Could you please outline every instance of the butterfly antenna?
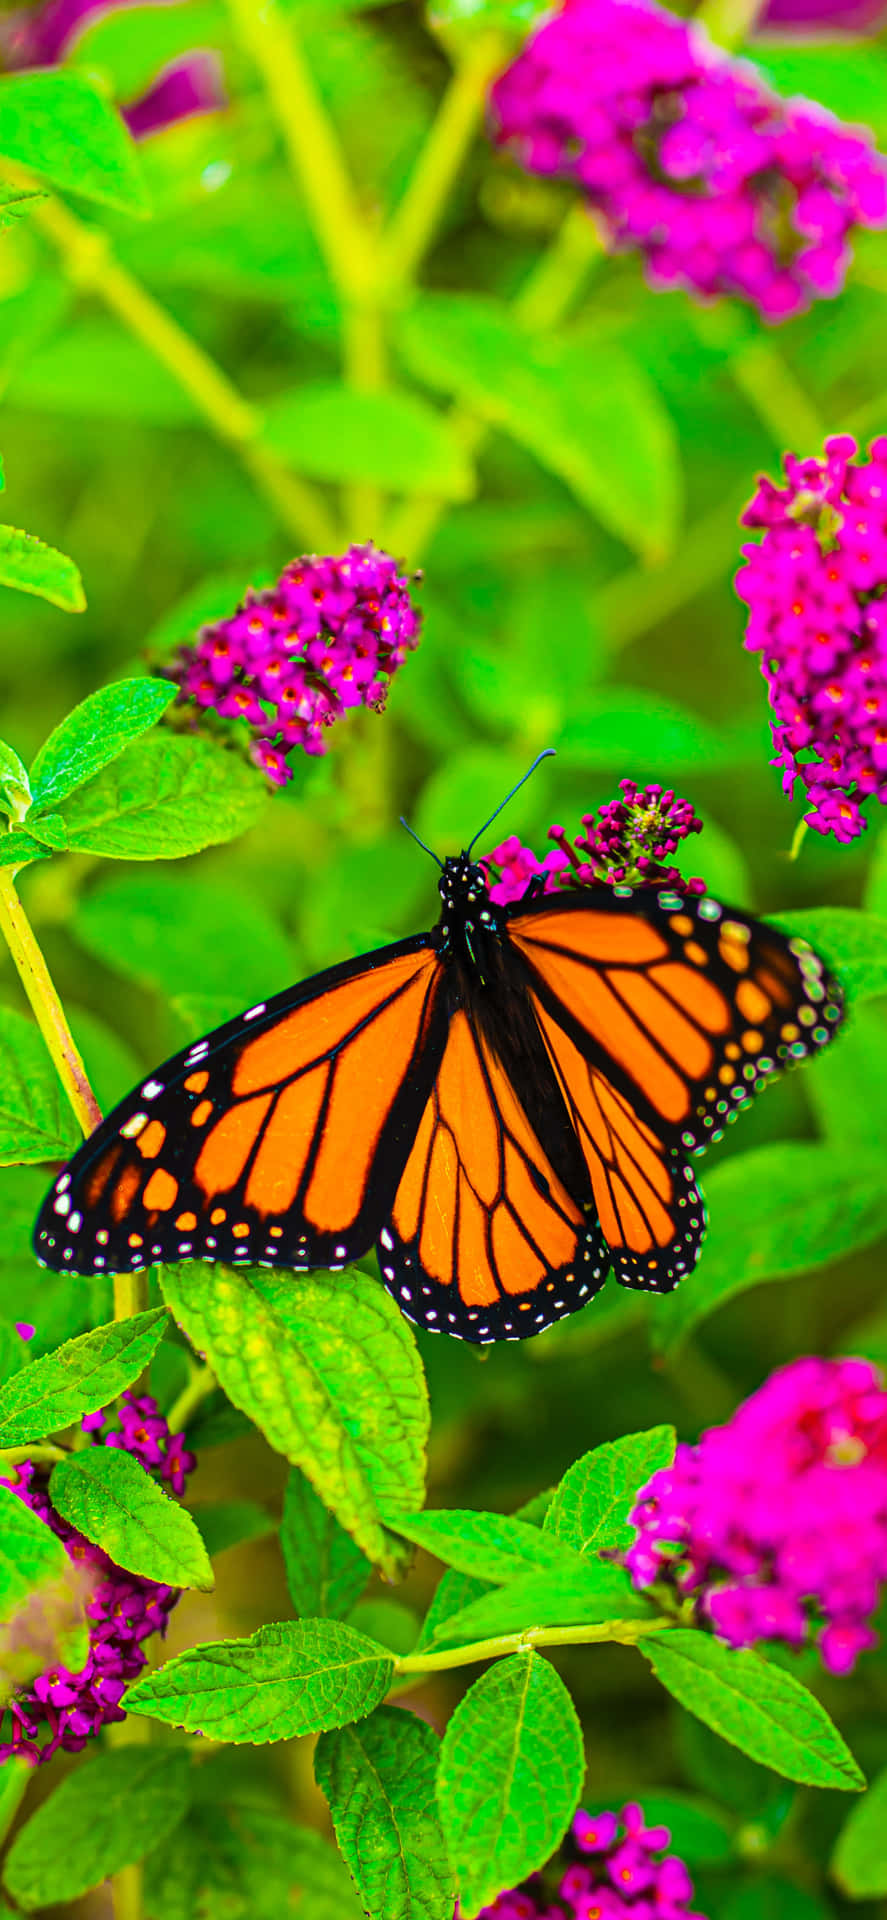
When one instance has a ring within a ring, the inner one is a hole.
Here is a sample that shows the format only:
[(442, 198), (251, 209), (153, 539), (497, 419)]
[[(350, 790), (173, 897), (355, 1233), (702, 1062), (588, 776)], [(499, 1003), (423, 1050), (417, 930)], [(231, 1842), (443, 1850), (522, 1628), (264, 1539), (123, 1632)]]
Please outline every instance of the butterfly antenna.
[(429, 848), (425, 844), (419, 837), (403, 816), (400, 816), (400, 823), (419, 846), (424, 851), (435, 861), (441, 871), (443, 871), (443, 863), (437, 855)]
[(494, 811), (490, 817), (472, 839), (466, 851), (469, 856), (477, 841), (488, 829), (530, 777), (544, 758), (553, 756), (555, 752), (551, 747), (539, 753), (533, 763)]

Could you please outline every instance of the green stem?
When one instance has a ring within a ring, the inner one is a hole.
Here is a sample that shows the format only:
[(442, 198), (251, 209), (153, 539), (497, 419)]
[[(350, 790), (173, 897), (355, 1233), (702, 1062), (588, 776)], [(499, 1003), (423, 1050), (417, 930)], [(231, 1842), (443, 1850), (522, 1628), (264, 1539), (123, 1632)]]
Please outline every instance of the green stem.
[(184, 1431), (190, 1418), (203, 1401), (216, 1387), (216, 1378), (211, 1368), (207, 1364), (193, 1370), (191, 1378), (174, 1402), (167, 1415), (168, 1426), (173, 1433)]
[(381, 249), (381, 279), (391, 289), (408, 288), (433, 238), (442, 213), (482, 116), (488, 83), (505, 62), (505, 41), (497, 31), (479, 34), (459, 60), (402, 199), (389, 224)]
[(145, 1312), (150, 1304), (148, 1268), (132, 1272), (115, 1274), (113, 1280), (114, 1320), (123, 1320)]
[(103, 1118), (88, 1080), (85, 1069), (41, 950), (17, 894), (11, 869), (3, 867), (0, 871), (0, 926), (62, 1085), (84, 1135), (90, 1135)]
[(111, 1879), (112, 1905), (114, 1920), (142, 1920), (142, 1868), (140, 1863), (120, 1869)]
[[(380, 392), (387, 384), (387, 372), (384, 318), (379, 306), (368, 299), (361, 303), (346, 304), (343, 313), (343, 348), (345, 381), (358, 392)], [(346, 539), (362, 542), (379, 537), (384, 504), (382, 490), (372, 482), (356, 482), (345, 489)]]
[(53, 1464), (68, 1457), (66, 1450), (50, 1443), (34, 1444), (0, 1450), (0, 1471), (4, 1472), (27, 1461), (39, 1464)]
[(591, 214), (583, 202), (578, 201), (566, 215), (552, 244), (545, 250), (529, 275), (513, 306), (514, 315), (528, 331), (539, 334), (551, 331), (564, 319), (591, 266), (604, 256), (604, 248), (600, 233)]
[(799, 857), (803, 843), (809, 830), (807, 818), (802, 817), (799, 821), (794, 833), (789, 854), (790, 861), (795, 862)]
[(529, 1628), (522, 1632), (486, 1639), (460, 1648), (434, 1653), (418, 1653), (400, 1657), (395, 1668), (398, 1675), (413, 1673), (423, 1675), (542, 1647), (608, 1643), (632, 1645), (651, 1634), (671, 1630), (677, 1623), (662, 1617), (646, 1620), (609, 1621), (603, 1624)]
[[(335, 549), (338, 532), (322, 498), (261, 444), (262, 419), (212, 359), (113, 256), (108, 236), (83, 224), (61, 202), (49, 199), (38, 206), (34, 218), (59, 252), (71, 281), (99, 297), (135, 337), (167, 368), (218, 438), (231, 447), (283, 526), (297, 541), (322, 550)], [(30, 182), (30, 177), (16, 171), (16, 178)]]

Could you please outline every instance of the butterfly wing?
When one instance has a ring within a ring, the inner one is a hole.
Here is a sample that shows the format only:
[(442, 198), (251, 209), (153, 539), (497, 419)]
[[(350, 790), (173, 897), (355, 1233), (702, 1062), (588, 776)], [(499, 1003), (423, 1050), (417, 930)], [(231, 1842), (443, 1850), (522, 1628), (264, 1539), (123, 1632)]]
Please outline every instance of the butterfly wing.
[[(542, 1082), (517, 1091), (511, 1076), (465, 1005), (452, 1012), (445, 1050), (377, 1248), (384, 1281), (407, 1316), (427, 1328), (480, 1343), (535, 1334), (588, 1300), (606, 1278), (609, 1257), (594, 1216), (590, 1188), (580, 1160), (569, 1188), (557, 1170), (575, 1144), (570, 1137), (558, 1143), (546, 1108), (544, 1078), (551, 1072), (542, 1056)], [(565, 1135), (570, 1128), (555, 1087), (550, 1090)]]
[(507, 933), (529, 970), (532, 1006), (583, 1152), (616, 1276), (625, 1285), (669, 1292), (697, 1261), (705, 1228), (704, 1206), (686, 1155), (703, 1150), (774, 1073), (828, 1043), (842, 1015), (842, 994), (810, 947), (715, 901), (637, 890), (628, 897), (604, 886), (513, 907)]
[(419, 935), (322, 973), (229, 1022), (165, 1063), (104, 1120), (53, 1184), (36, 1223), (35, 1250), (46, 1266), (80, 1273), (133, 1270), (155, 1260), (199, 1258), (333, 1268), (368, 1251), (388, 1211), (447, 1038), (441, 964), (428, 936)]

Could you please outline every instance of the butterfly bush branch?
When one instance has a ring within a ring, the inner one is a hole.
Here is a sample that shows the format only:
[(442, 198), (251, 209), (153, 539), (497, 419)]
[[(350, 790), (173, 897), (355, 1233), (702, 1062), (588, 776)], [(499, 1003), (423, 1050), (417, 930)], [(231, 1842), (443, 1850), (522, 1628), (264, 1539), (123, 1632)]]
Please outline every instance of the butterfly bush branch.
[(391, 290), (407, 289), (433, 238), (443, 210), (483, 114), (487, 87), (500, 67), (504, 56), (504, 38), (497, 32), (480, 34), (457, 58), (454, 71), (405, 192), (391, 220), (382, 244), (382, 273)]
[(453, 1649), (402, 1656), (396, 1661), (395, 1670), (398, 1675), (433, 1673), (527, 1651), (538, 1647), (612, 1643), (629, 1646), (652, 1634), (670, 1630), (680, 1623), (676, 1618), (652, 1617), (648, 1619), (614, 1620), (586, 1625), (578, 1624), (559, 1627), (527, 1628), (520, 1632), (493, 1637)]
[(0, 926), (66, 1095), (84, 1135), (89, 1135), (101, 1121), (102, 1116), (45, 960), (18, 895), (10, 869), (0, 869)]

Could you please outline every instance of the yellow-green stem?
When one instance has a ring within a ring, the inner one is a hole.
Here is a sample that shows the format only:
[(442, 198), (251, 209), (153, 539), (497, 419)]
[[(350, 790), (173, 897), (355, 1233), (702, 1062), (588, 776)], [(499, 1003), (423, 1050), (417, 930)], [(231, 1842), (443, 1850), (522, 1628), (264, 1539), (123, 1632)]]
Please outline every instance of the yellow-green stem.
[(0, 1472), (5, 1473), (9, 1469), (28, 1461), (40, 1464), (53, 1464), (68, 1457), (65, 1450), (49, 1443), (43, 1443), (0, 1450)]
[(740, 49), (745, 44), (752, 33), (766, 0), (703, 0), (695, 16), (696, 21), (703, 26), (712, 40), (726, 50)]
[[(370, 299), (345, 305), (343, 316), (343, 354), (345, 379), (357, 392), (379, 392), (386, 385), (387, 373), (384, 317), (379, 307)], [(379, 540), (384, 503), (382, 490), (373, 482), (354, 482), (343, 491), (347, 539), (361, 542)]]
[(120, 1869), (111, 1879), (112, 1905), (114, 1920), (141, 1920), (142, 1912), (142, 1869), (140, 1863)]
[(114, 1320), (127, 1319), (146, 1311), (150, 1303), (148, 1269), (143, 1269), (135, 1272), (115, 1274), (113, 1280)]
[(531, 1628), (519, 1633), (486, 1639), (460, 1648), (433, 1653), (420, 1652), (398, 1658), (395, 1670), (399, 1677), (409, 1673), (421, 1675), (531, 1650), (539, 1647), (610, 1643), (633, 1645), (647, 1636), (671, 1629), (678, 1623), (664, 1618), (652, 1618), (648, 1620), (610, 1621), (602, 1624)]
[(17, 894), (11, 868), (1, 868), (0, 873), (0, 926), (64, 1090), (84, 1135), (90, 1134), (101, 1121), (102, 1116), (41, 950)]
[(458, 62), (404, 194), (388, 226), (381, 248), (381, 277), (390, 290), (408, 287), (435, 233), (441, 215), (482, 116), (487, 85), (505, 61), (505, 41), (498, 32), (479, 34)]

